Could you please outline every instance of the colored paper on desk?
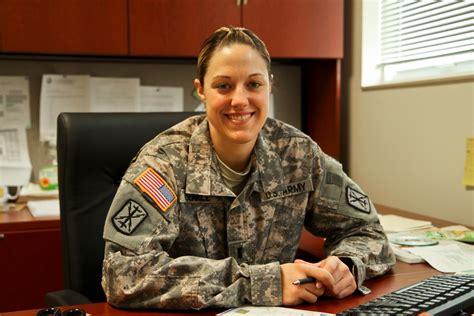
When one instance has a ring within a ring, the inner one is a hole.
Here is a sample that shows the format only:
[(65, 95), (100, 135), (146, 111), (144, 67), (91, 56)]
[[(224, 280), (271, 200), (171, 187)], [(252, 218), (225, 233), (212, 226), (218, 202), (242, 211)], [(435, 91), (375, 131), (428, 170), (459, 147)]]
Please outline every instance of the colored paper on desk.
[(474, 138), (467, 138), (466, 145), (466, 151), (465, 164), (464, 171), (463, 184), (466, 186), (474, 186)]
[(470, 243), (474, 243), (474, 231), (468, 230), (438, 230), (436, 231), (428, 231), (426, 232), (426, 236), (431, 239), (438, 240), (456, 240)]
[(262, 315), (285, 316), (319, 316), (334, 315), (336, 314), (325, 313), (314, 311), (301, 310), (297, 309), (281, 307), (252, 306), (244, 306), (241, 307), (230, 309), (221, 313), (217, 314), (217, 316), (256, 316)]

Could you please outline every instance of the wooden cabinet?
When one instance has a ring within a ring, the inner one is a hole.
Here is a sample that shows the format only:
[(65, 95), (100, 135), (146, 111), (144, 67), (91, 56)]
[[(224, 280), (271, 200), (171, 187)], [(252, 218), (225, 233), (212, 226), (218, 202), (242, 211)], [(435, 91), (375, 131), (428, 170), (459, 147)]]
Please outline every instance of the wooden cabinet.
[(67, 0), (30, 0), (26, 1), (10, 0), (0, 0), (0, 52), (40, 54), (109, 55), (119, 55), (136, 57), (197, 58), (203, 39), (219, 27), (226, 25), (243, 26), (252, 30), (265, 42), (274, 61), (288, 61), (301, 67), (303, 130), (319, 143), (323, 150), (335, 158), (340, 160), (340, 70), (343, 53), (343, 0)]
[(343, 0), (250, 0), (242, 1), (230, 0), (203, 0), (199, 1), (187, 0), (130, 0), (130, 54), (136, 56), (196, 57), (204, 38), (210, 34), (219, 27), (229, 25), (246, 27), (254, 31), (267, 44), (270, 54), (274, 58), (342, 58), (342, 37)]
[(87, 55), (128, 55), (128, 25), (127, 0), (30, 0), (26, 1), (10, 0), (0, 0), (0, 51), (10, 53), (72, 54)]
[(10, 311), (45, 307), (44, 297), (47, 292), (61, 290), (63, 286), (63, 272), (61, 251), (59, 218), (51, 219), (34, 219), (27, 209), (19, 211), (0, 213), (0, 277), (1, 281), (0, 298), (0, 313)]
[(226, 25), (240, 25), (240, 7), (236, 5), (235, 0), (172, 0), (129, 0), (130, 12), (130, 53), (134, 56), (193, 57), (197, 56), (203, 40), (219, 27)]
[(343, 58), (343, 0), (247, 0), (247, 4), (242, 6), (242, 25), (254, 31), (266, 44), (272, 58)]

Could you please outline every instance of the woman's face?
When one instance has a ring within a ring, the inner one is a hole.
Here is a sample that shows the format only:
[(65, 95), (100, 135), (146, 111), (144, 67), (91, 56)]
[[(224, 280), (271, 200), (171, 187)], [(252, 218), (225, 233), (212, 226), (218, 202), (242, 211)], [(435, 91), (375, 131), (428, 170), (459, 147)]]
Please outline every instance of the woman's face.
[(270, 82), (266, 63), (256, 50), (245, 44), (233, 44), (221, 48), (215, 51), (210, 59), (204, 79), (204, 87), (196, 78), (195, 86), (201, 98), (205, 102), (211, 135), (214, 146), (233, 144), (248, 144), (253, 146), (262, 127), (267, 117), (270, 88)]

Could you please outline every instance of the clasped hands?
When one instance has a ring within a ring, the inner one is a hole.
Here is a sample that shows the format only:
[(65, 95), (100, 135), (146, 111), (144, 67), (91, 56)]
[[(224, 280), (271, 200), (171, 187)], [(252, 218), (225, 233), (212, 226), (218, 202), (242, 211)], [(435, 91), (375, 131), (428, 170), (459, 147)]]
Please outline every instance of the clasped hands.
[[(325, 295), (337, 298), (343, 298), (353, 293), (356, 289), (356, 283), (354, 278), (347, 265), (342, 262), (338, 257), (330, 256), (325, 259), (316, 263), (311, 263), (298, 259), (293, 263), (282, 264), (281, 266), (283, 305), (297, 305), (304, 302), (313, 303), (317, 301), (319, 296)], [(316, 282), (299, 285), (294, 285), (292, 282), (298, 279), (302, 279), (308, 277), (316, 278)]]

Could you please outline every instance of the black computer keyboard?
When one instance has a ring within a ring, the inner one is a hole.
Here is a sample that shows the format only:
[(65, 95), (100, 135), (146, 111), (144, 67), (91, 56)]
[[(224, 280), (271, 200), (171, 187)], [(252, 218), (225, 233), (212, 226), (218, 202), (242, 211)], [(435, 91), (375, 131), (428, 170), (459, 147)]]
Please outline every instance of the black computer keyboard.
[(459, 311), (474, 306), (474, 275), (444, 275), (440, 276), (435, 276), (372, 300), (366, 303), (338, 314), (341, 315), (416, 315), (422, 312), (427, 312), (431, 315), (458, 315)]

